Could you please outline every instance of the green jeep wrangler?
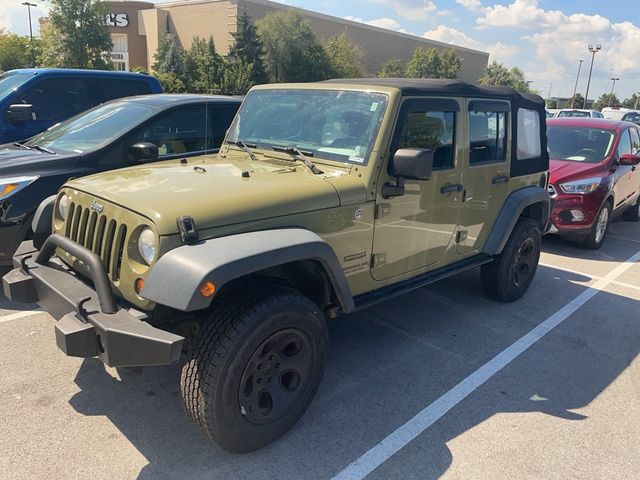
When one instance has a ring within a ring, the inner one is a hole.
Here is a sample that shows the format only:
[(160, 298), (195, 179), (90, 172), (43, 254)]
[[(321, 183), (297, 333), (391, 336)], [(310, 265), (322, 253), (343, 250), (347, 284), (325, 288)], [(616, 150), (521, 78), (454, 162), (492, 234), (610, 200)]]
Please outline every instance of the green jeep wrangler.
[(56, 343), (68, 356), (97, 357), (112, 368), (183, 363), (181, 384), (186, 413), (205, 435), (229, 451), (244, 452), (259, 448), (284, 434), (304, 413), (319, 387), (327, 355), (327, 319), (347, 314), (468, 269), (480, 267), (483, 289), (494, 299), (510, 303), (525, 294), (534, 276), (539, 261), (541, 232), (547, 227), (550, 208), (544, 102), (536, 95), (522, 95), (506, 87), (483, 88), (458, 81), (387, 79), (362, 79), (303, 84), (264, 85), (251, 90), (238, 113), (219, 154), (138, 166), (73, 180), (40, 206), (32, 224), (35, 234), (52, 234), (43, 242), (23, 242), (14, 259), (14, 269), (2, 279), (6, 296), (14, 301), (37, 302), (55, 318)]

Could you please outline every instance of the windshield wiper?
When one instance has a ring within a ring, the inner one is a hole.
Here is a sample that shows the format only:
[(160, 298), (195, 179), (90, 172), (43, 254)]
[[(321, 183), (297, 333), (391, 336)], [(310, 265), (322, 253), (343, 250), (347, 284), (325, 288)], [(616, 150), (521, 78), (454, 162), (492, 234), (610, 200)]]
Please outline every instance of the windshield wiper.
[(42, 152), (50, 154), (55, 154), (55, 152), (51, 150), (46, 148), (39, 145), (32, 145), (31, 148), (35, 149)]
[(34, 150), (34, 148), (19, 142), (13, 142), (13, 146), (14, 146), (29, 150)]
[(250, 157), (252, 161), (258, 161), (258, 159), (254, 153), (252, 152), (250, 148), (256, 148), (256, 145), (252, 144), (247, 144), (243, 141), (241, 140), (235, 141), (231, 141), (227, 140), (226, 143), (232, 145), (239, 147), (240, 149), (246, 153)]
[(271, 147), (275, 151), (287, 153), (293, 155), (300, 160), (315, 174), (320, 174), (324, 173), (307, 157), (309, 156), (313, 156), (313, 153), (308, 151), (302, 151), (296, 147), (290, 146), (280, 146), (276, 145)]

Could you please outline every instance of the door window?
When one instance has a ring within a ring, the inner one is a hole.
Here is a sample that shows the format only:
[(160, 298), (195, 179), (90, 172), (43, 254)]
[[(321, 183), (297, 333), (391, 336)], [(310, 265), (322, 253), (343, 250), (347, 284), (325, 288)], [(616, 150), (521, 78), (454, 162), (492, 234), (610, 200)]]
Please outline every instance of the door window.
[(18, 97), (18, 102), (20, 103), (33, 105), (33, 112), (35, 113), (37, 121), (57, 121), (65, 119), (84, 111), (92, 106), (88, 96), (86, 85), (84, 79), (72, 78), (56, 78), (46, 79), (34, 85)]
[(618, 157), (619, 157), (625, 154), (632, 154), (631, 140), (629, 130), (625, 130), (621, 135), (617, 151)]
[(640, 134), (638, 130), (639, 129), (631, 128), (633, 129), (629, 129), (629, 131), (631, 135), (631, 143), (632, 153), (636, 155), (640, 152)]
[(219, 149), (222, 143), (228, 129), (234, 117), (239, 105), (227, 105), (213, 104), (209, 106), (208, 131), (207, 150)]
[(450, 169), (454, 167), (454, 149), (455, 121), (455, 112), (410, 110), (404, 120), (397, 148), (415, 148), (430, 149), (434, 152), (433, 169), (438, 170)]
[(469, 147), (470, 151), (469, 160), (469, 165), (475, 165), (487, 163), (504, 162), (506, 159), (507, 142), (506, 131), (506, 112), (470, 111), (469, 114), (470, 142)]
[(158, 146), (159, 156), (167, 156), (202, 151), (206, 150), (206, 132), (207, 118), (205, 105), (192, 106), (175, 108), (161, 115), (147, 124), (133, 136), (130, 143), (143, 142), (149, 142)]

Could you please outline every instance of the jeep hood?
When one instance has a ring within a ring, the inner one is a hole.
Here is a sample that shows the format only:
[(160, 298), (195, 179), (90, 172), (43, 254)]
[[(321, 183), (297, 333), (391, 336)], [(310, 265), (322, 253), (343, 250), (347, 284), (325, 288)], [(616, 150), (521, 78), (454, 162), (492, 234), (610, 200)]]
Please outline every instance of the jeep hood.
[[(154, 222), (161, 236), (177, 233), (176, 219), (182, 216), (192, 216), (199, 230), (217, 226), (221, 226), (339, 206), (340, 198), (334, 185), (336, 176), (350, 177), (340, 170), (328, 175), (315, 175), (308, 171), (304, 165), (293, 163), (282, 166), (268, 162), (242, 161), (212, 156), (192, 159), (185, 163), (175, 160), (117, 170), (70, 181), (68, 186), (141, 214)], [(348, 196), (353, 198), (353, 180), (348, 182)], [(365, 189), (361, 183), (358, 187), (364, 199)]]

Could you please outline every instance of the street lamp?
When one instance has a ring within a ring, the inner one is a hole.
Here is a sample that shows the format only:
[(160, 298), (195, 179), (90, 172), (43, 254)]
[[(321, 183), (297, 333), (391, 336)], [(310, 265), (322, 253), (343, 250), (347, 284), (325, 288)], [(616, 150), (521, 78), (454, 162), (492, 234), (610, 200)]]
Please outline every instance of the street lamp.
[(611, 79), (613, 83), (612, 82), (612, 87), (611, 92), (609, 98), (608, 107), (612, 106), (611, 105), (613, 94), (615, 86), (615, 82), (619, 80), (619, 78), (616, 78), (612, 77)]
[(584, 108), (586, 109), (587, 105), (591, 77), (592, 73), (595, 54), (602, 49), (601, 44), (597, 44), (595, 47), (591, 44), (588, 45), (588, 49), (592, 54), (592, 56), (590, 68), (588, 80), (585, 96), (583, 107)]
[(570, 107), (573, 108), (574, 106), (574, 101), (576, 93), (577, 87), (578, 82), (582, 64), (585, 60), (580, 59), (578, 60), (579, 64), (578, 70), (574, 87), (573, 93), (571, 99)]
[(37, 5), (36, 4), (26, 1), (21, 4), (28, 7), (29, 29), (30, 35), (30, 39), (31, 61), (31, 66), (34, 66), (33, 55), (33, 37), (32, 28), (31, 11), (31, 7), (36, 7)]

